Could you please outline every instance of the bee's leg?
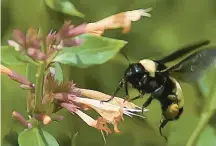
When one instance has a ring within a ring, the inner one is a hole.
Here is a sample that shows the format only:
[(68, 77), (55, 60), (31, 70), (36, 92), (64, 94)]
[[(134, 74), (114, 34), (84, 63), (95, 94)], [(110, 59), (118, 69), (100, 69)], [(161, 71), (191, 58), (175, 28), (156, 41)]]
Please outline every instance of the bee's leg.
[(124, 100), (124, 102), (129, 98), (128, 87), (127, 80), (124, 84), (124, 85), (126, 96)]
[(147, 75), (145, 74), (141, 79), (141, 83), (146, 83), (147, 79)]
[(142, 115), (144, 110), (144, 109), (151, 104), (151, 103), (153, 99), (153, 97), (151, 95), (145, 102), (142, 107)]
[(101, 103), (106, 102), (108, 102), (112, 100), (120, 89), (122, 88), (125, 83), (123, 79), (119, 82), (119, 85), (113, 93), (111, 97), (112, 98), (110, 98), (107, 100), (102, 100)]
[(163, 119), (160, 121), (161, 123), (159, 127), (159, 131), (161, 136), (164, 137), (166, 141), (168, 140), (166, 136), (164, 136), (162, 132), (162, 128), (164, 128), (164, 127), (168, 122), (168, 120)]
[(176, 101), (177, 103), (178, 99), (178, 96), (174, 93), (170, 94), (167, 96), (168, 99), (172, 101)]
[(129, 99), (129, 102), (133, 101), (140, 98), (141, 97), (143, 97), (145, 93), (141, 93), (143, 94), (140, 94), (137, 96), (131, 99)]
[(161, 96), (161, 94), (162, 94), (164, 90), (164, 86), (162, 85), (158, 88), (153, 92), (152, 91), (152, 96), (157, 97)]

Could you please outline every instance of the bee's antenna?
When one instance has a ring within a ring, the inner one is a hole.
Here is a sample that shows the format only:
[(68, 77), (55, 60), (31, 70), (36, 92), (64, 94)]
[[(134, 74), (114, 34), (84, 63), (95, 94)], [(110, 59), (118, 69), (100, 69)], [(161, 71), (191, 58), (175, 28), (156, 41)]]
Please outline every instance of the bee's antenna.
[(131, 64), (128, 58), (125, 54), (125, 53), (122, 52), (122, 53), (129, 63), (130, 64)]
[(163, 120), (161, 124), (160, 125), (159, 129), (160, 133), (161, 136), (165, 138), (166, 142), (168, 141), (167, 137), (165, 135), (164, 136), (162, 132), (162, 128), (164, 128), (164, 127), (168, 122), (168, 120)]

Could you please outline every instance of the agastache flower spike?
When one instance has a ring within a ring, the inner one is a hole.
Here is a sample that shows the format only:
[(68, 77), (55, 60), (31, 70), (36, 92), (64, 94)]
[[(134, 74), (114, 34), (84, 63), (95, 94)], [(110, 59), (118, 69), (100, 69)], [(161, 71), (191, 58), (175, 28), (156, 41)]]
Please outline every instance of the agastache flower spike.
[[(37, 30), (32, 28), (28, 29), (26, 35), (17, 29), (13, 32), (14, 41), (9, 39), (8, 44), (25, 55), (30, 56), (35, 61), (44, 61), (35, 63), (45, 65), (44, 69), (42, 68), (41, 75), (45, 76), (39, 76), (41, 80), (37, 80), (43, 88), (38, 92), (34, 90), (34, 85), (24, 77), (6, 67), (1, 65), (1, 73), (8, 75), (12, 79), (22, 84), (19, 87), (30, 90), (27, 99), (27, 107), (31, 123), (25, 120), (23, 116), (17, 112), (13, 112), (13, 118), (19, 121), (24, 125), (30, 129), (36, 122), (37, 126), (42, 123), (42, 124), (46, 125), (56, 120), (56, 121), (63, 120), (63, 116), (56, 115), (56, 113), (63, 108), (68, 110), (70, 113), (78, 115), (80, 118), (90, 126), (102, 131), (104, 131), (108, 134), (113, 131), (108, 126), (108, 124), (112, 124), (116, 133), (120, 133), (118, 126), (119, 122), (123, 121), (123, 114), (131, 117), (135, 116), (145, 118), (139, 114), (142, 113), (142, 109), (136, 105), (127, 101), (125, 103), (123, 98), (116, 97), (110, 102), (101, 104), (101, 100), (109, 99), (111, 96), (97, 91), (77, 88), (73, 82), (64, 83), (64, 82), (59, 83), (55, 78), (55, 71), (49, 69), (52, 67), (53, 59), (62, 48), (68, 48), (82, 44), (81, 40), (77, 36), (86, 33), (94, 34), (99, 36), (103, 34), (106, 29), (110, 29), (123, 28), (123, 33), (130, 31), (131, 23), (134, 21), (138, 21), (143, 15), (148, 17), (152, 16), (147, 12), (151, 11), (151, 8), (144, 10), (136, 10), (119, 13), (101, 20), (93, 23), (83, 24), (75, 27), (71, 23), (71, 21), (66, 21), (59, 32), (51, 31), (46, 37), (45, 47), (47, 50), (43, 52), (41, 51), (42, 39)], [(97, 119), (93, 119), (82, 111), (93, 109), (100, 115)], [(48, 71), (48, 75), (47, 72), (43, 74), (43, 71)], [(37, 99), (42, 98), (42, 101)], [(46, 56), (44, 52), (47, 52)], [(147, 109), (143, 110), (147, 112)]]
[(63, 48), (64, 47), (69, 47), (73, 46), (80, 45), (80, 40), (78, 40), (74, 41), (74, 37), (85, 33), (88, 33), (100, 36), (101, 35), (103, 34), (106, 29), (110, 29), (123, 28), (123, 33), (126, 33), (130, 31), (131, 23), (133, 21), (138, 21), (141, 17), (142, 16), (151, 17), (151, 15), (147, 12), (149, 12), (153, 9), (151, 8), (147, 8), (149, 9), (143, 9), (130, 11), (119, 13), (93, 23), (83, 24), (80, 25), (75, 27), (71, 23), (71, 21), (65, 21), (65, 23), (64, 24), (56, 35), (56, 43), (52, 45), (54, 49), (59, 50)]

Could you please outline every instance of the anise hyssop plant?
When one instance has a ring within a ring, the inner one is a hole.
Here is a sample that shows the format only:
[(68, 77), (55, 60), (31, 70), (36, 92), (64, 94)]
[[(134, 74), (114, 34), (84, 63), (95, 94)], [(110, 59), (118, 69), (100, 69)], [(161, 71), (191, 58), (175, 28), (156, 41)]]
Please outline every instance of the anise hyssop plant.
[[(62, 109), (66, 109), (75, 116), (78, 116), (90, 126), (102, 131), (104, 131), (108, 134), (112, 132), (112, 131), (107, 124), (114, 124), (114, 132), (120, 132), (117, 126), (119, 122), (123, 119), (123, 114), (130, 116), (140, 116), (136, 113), (142, 112), (141, 108), (132, 103), (125, 101), (124, 103), (122, 98), (115, 97), (113, 101), (101, 104), (101, 100), (109, 99), (110, 96), (100, 92), (92, 90), (79, 88), (76, 85), (73, 81), (63, 81), (63, 73), (60, 64), (67, 64), (83, 68), (93, 65), (102, 64), (114, 57), (126, 43), (125, 41), (102, 37), (103, 32), (107, 29), (123, 28), (123, 34), (129, 31), (131, 26), (131, 22), (139, 20), (141, 16), (145, 16), (150, 17), (150, 13), (146, 13), (152, 9), (148, 9), (144, 10), (138, 10), (123, 12), (93, 23), (85, 23), (78, 26), (71, 25), (71, 21), (66, 21), (58, 31), (52, 30), (45, 36), (43, 36), (42, 29), (29, 28), (25, 34), (20, 29), (15, 29), (13, 32), (13, 40), (8, 40), (8, 45), (1, 48), (2, 54), (1, 74), (5, 74), (13, 80), (20, 83), (20, 88), (23, 89), (28, 90), (27, 101), (27, 114), (29, 118), (25, 119), (19, 111), (13, 111), (12, 117), (27, 128), (19, 134), (18, 143), (22, 146), (26, 146), (30, 143), (34, 145), (58, 145), (57, 141), (47, 132), (42, 129), (41, 125), (46, 125), (54, 121), (59, 121), (65, 118), (57, 113)], [(15, 64), (33, 64), (37, 67), (36, 80), (35, 82), (31, 82), (25, 77), (7, 67)], [(96, 120), (85, 113), (85, 110), (93, 109), (100, 115)], [(62, 11), (52, 7), (46, 0), (48, 6), (58, 11)], [(30, 138), (33, 134), (36, 138)], [(8, 59), (10, 55), (14, 56)], [(80, 13), (76, 13), (77, 15), (81, 15)]]

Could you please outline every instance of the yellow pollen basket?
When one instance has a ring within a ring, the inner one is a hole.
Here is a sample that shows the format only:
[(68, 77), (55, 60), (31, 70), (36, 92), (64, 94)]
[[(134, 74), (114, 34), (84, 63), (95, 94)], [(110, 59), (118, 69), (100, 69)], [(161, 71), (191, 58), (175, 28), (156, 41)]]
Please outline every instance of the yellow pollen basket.
[(179, 112), (179, 108), (178, 104), (171, 104), (170, 107), (169, 105), (167, 109), (164, 113), (164, 115), (166, 119), (173, 119), (177, 116)]

